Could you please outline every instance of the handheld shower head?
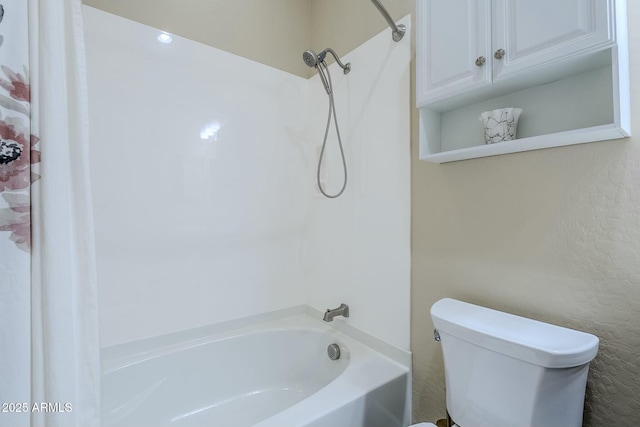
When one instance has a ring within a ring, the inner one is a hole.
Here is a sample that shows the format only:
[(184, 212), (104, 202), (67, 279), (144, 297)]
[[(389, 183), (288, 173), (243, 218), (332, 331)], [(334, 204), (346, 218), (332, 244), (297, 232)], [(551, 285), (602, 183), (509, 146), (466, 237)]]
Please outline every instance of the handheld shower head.
[[(303, 60), (306, 65), (317, 70), (319, 77), (322, 82), (329, 99), (329, 115), (322, 146), (318, 162), (317, 175), (317, 182), (320, 192), (325, 196), (329, 198), (335, 198), (339, 196), (344, 192), (347, 182), (347, 169), (345, 157), (335, 111), (334, 98), (332, 91), (332, 86), (329, 68), (325, 60), (327, 53), (331, 53), (334, 57), (337, 64), (343, 69), (344, 75), (350, 72), (350, 64), (343, 65), (336, 53), (332, 49), (328, 48), (317, 54), (312, 50), (306, 50), (303, 54)], [(344, 179), (342, 189), (337, 193), (333, 195), (326, 193), (320, 180), (320, 175), (329, 129), (331, 118), (333, 115), (344, 171)]]
[[(326, 77), (322, 68), (324, 59), (326, 55), (326, 50), (320, 53), (320, 55), (316, 54), (313, 50), (306, 50), (303, 54), (303, 60), (308, 67), (316, 68), (325, 88), (327, 94), (331, 94), (331, 87)], [(326, 66), (326, 63), (323, 65)]]
[(312, 67), (317, 67), (324, 62), (327, 53), (331, 53), (335, 59), (337, 64), (343, 69), (344, 74), (348, 74), (351, 69), (350, 63), (344, 64), (340, 61), (340, 59), (333, 49), (327, 48), (318, 54), (317, 54), (312, 50), (306, 50), (303, 54), (303, 60), (307, 66)]
[(325, 74), (324, 68), (328, 75), (328, 67), (325, 61), (326, 54), (330, 52), (335, 59), (337, 64), (343, 69), (344, 74), (349, 74), (351, 67), (350, 63), (343, 64), (337, 54), (331, 48), (327, 48), (318, 54), (316, 54), (312, 49), (306, 50), (303, 54), (303, 60), (306, 65), (313, 68), (316, 68), (328, 95), (332, 92), (330, 81)]
[(316, 67), (319, 62), (320, 62), (317, 54), (312, 50), (306, 50), (303, 54), (303, 60), (306, 65), (310, 67)]

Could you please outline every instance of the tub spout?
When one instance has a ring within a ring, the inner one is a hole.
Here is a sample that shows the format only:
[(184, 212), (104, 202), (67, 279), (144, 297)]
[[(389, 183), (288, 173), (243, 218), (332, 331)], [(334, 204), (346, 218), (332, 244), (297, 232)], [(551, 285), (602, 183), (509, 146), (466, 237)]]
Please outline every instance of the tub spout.
[(323, 319), (326, 323), (327, 322), (333, 321), (334, 317), (339, 316), (349, 317), (349, 306), (343, 303), (338, 308), (334, 309), (327, 309), (324, 315)]

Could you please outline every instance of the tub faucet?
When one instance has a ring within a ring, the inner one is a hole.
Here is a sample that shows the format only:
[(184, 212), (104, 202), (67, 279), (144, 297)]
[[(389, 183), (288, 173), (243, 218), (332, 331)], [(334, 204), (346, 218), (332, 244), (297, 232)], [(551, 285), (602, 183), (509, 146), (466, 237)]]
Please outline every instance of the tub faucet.
[(349, 317), (349, 306), (343, 303), (338, 308), (334, 309), (327, 309), (324, 315), (323, 319), (326, 323), (327, 322), (333, 321), (334, 317), (339, 316)]

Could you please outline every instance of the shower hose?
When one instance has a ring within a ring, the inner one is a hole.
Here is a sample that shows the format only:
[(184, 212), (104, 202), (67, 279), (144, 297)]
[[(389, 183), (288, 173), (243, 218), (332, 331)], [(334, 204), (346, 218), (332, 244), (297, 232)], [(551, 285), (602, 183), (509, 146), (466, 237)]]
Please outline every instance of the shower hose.
[[(320, 191), (326, 198), (338, 198), (344, 191), (347, 184), (347, 166), (336, 114), (331, 77), (327, 65), (325, 61), (319, 62), (317, 67), (322, 78), (328, 82), (328, 86), (327, 91), (329, 99), (329, 109), (327, 122), (317, 168), (317, 184)], [(342, 187), (336, 194), (328, 194), (323, 187), (321, 181), (320, 176), (330, 125), (332, 116), (333, 116), (338, 142), (344, 173), (344, 179)], [(324, 71), (326, 71), (326, 80), (324, 77)]]

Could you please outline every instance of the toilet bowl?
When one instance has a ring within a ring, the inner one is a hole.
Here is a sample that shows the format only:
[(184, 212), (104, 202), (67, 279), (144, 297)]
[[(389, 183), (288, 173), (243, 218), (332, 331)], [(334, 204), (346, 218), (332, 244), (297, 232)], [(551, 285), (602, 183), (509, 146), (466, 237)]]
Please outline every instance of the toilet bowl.
[[(431, 309), (435, 338), (442, 346), (445, 374), (447, 411), (458, 427), (581, 427), (587, 376), (589, 363), (597, 355), (599, 340), (594, 335), (498, 311), (452, 299), (445, 298), (435, 303)], [(437, 427), (431, 423), (419, 423), (411, 427)]]

